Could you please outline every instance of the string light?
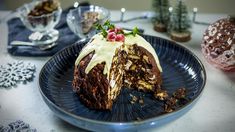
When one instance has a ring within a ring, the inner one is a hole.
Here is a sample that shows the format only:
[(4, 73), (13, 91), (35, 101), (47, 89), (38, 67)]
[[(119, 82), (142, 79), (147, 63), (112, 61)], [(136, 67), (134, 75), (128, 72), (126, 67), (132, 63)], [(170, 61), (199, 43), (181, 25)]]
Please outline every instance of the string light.
[(197, 21), (196, 20), (196, 15), (198, 10), (195, 6), (195, 8), (193, 8), (193, 22)]
[(121, 8), (121, 14), (120, 21), (122, 22), (124, 18), (124, 14), (126, 10), (125, 8)]
[(173, 11), (173, 7), (169, 7), (169, 12), (171, 13)]
[(74, 4), (74, 8), (77, 8), (79, 6), (79, 2), (75, 2)]

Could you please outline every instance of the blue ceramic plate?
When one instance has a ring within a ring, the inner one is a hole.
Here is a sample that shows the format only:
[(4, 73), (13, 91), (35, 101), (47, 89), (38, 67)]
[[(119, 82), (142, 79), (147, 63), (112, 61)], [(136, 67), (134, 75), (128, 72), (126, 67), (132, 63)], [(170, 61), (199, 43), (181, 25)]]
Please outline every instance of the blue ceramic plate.
[[(40, 91), (44, 100), (53, 112), (62, 119), (74, 125), (84, 129), (105, 131), (114, 130), (138, 130), (150, 127), (155, 126), (159, 120), (163, 120), (172, 116), (189, 107), (199, 96), (203, 90), (206, 80), (206, 75), (204, 67), (197, 57), (191, 52), (185, 48), (171, 41), (156, 37), (144, 35), (144, 38), (151, 43), (159, 57), (161, 65), (163, 69), (163, 88), (167, 90), (171, 94), (177, 89), (181, 87), (185, 87), (187, 91), (186, 97), (189, 99), (185, 104), (176, 108), (176, 110), (171, 113), (164, 113), (163, 103), (152, 98), (152, 95), (145, 94), (125, 88), (122, 91), (114, 105), (112, 111), (106, 111), (92, 110), (83, 105), (79, 100), (79, 97), (72, 91), (72, 86), (74, 63), (81, 49), (86, 43), (85, 41), (68, 47), (58, 53), (49, 60), (42, 69), (40, 75), (39, 79)], [(142, 106), (138, 103), (130, 104), (131, 99), (130, 94), (143, 97), (144, 103)]]

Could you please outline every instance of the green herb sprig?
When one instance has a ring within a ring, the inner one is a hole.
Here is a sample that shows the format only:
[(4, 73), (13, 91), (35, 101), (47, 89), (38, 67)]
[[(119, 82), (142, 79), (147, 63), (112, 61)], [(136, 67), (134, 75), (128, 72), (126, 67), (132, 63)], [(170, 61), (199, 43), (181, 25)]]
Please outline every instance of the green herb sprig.
[[(104, 38), (106, 38), (108, 34), (108, 30), (113, 29), (115, 29), (115, 25), (110, 23), (110, 22), (108, 19), (103, 25), (99, 24), (96, 24), (95, 26), (97, 30), (101, 31), (101, 35), (102, 34)], [(126, 33), (125, 34), (123, 30), (119, 31), (118, 34), (124, 34), (125, 36), (130, 35), (136, 36), (136, 34), (140, 34), (139, 30), (136, 26), (131, 32)]]
[(111, 29), (115, 29), (115, 25), (110, 23), (110, 21), (108, 20), (102, 25), (108, 28), (107, 29), (107, 30)]
[(105, 27), (101, 26), (103, 25), (97, 24), (95, 25), (97, 30), (101, 31), (101, 34), (104, 35), (102, 36), (106, 38), (108, 34), (107, 30), (103, 28)]
[(136, 34), (140, 34), (140, 32), (138, 28), (136, 27), (131, 31), (132, 32), (124, 33), (125, 36), (130, 35), (136, 36)]

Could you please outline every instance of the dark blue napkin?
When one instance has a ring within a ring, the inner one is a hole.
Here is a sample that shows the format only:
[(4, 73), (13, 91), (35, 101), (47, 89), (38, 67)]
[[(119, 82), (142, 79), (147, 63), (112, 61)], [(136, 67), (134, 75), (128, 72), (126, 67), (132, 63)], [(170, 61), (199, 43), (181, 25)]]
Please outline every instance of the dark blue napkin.
[(61, 17), (60, 22), (56, 25), (55, 30), (56, 28), (59, 32), (59, 38), (57, 41), (57, 46), (53, 47), (52, 49), (43, 51), (36, 47), (26, 46), (13, 46), (10, 44), (11, 42), (16, 40), (19, 41), (26, 41), (30, 42), (30, 39), (29, 41), (28, 36), (33, 32), (31, 31), (25, 27), (19, 18), (14, 18), (10, 20), (7, 22), (8, 26), (8, 32), (9, 30), (8, 37), (8, 47), (7, 49), (9, 53), (15, 56), (51, 56), (65, 47), (74, 43), (80, 39), (69, 29), (69, 28), (66, 22), (66, 16), (70, 8), (63, 11)]

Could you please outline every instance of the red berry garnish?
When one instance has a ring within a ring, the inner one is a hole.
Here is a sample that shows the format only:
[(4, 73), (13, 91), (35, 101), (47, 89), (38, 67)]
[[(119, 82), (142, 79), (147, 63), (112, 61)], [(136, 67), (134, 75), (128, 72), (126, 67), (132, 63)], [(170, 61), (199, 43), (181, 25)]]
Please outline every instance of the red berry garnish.
[(115, 41), (116, 39), (116, 33), (114, 32), (109, 32), (107, 36), (107, 40), (110, 41)]
[(125, 40), (125, 36), (122, 34), (118, 34), (117, 33), (116, 38), (115, 40), (120, 42), (124, 42)]

